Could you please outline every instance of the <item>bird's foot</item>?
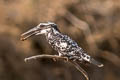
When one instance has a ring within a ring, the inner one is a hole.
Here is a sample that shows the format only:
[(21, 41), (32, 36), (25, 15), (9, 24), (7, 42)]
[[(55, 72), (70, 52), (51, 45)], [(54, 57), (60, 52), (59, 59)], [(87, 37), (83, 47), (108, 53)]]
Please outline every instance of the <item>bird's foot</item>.
[(64, 57), (64, 61), (67, 62), (69, 61), (68, 57)]

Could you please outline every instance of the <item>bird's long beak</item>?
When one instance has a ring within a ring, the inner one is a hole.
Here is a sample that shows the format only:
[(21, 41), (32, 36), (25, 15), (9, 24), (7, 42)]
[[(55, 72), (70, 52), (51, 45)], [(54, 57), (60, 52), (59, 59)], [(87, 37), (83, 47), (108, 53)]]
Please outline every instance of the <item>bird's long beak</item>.
[(35, 27), (22, 34), (20, 40), (24, 41), (25, 40), (34, 35), (38, 33), (40, 29), (37, 27)]

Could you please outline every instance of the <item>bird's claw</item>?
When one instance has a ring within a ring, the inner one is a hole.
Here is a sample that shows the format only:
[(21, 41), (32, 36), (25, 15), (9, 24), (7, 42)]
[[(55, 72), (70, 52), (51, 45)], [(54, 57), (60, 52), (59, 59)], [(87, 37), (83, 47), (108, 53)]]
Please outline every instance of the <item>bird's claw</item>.
[(64, 60), (66, 62), (70, 61), (69, 60), (68, 57), (65, 57)]

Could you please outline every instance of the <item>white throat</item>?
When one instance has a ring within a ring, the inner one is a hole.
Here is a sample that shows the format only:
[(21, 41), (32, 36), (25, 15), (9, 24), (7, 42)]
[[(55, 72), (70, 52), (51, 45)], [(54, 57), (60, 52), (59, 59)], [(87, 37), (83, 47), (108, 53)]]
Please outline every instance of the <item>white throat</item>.
[(53, 28), (52, 29), (54, 34), (56, 34), (60, 32), (58, 31)]
[(59, 31), (58, 31), (53, 28), (52, 29), (49, 33), (48, 31), (47, 37), (50, 38), (52, 38), (53, 35), (59, 34)]

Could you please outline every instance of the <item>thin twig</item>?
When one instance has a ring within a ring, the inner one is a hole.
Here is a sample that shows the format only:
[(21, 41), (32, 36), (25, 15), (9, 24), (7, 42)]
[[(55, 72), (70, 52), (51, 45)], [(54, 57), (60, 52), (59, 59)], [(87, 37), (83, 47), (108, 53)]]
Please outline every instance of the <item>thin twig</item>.
[(80, 67), (80, 65), (73, 61), (68, 61), (71, 63), (75, 66), (77, 70), (81, 72), (87, 80), (89, 80), (89, 77), (86, 71)]
[(56, 55), (35, 55), (37, 56), (32, 56), (24, 59), (25, 63), (26, 62), (32, 59), (44, 58), (48, 58), (59, 59), (63, 59), (67, 61), (68, 61), (68, 58), (67, 57), (63, 57)]

